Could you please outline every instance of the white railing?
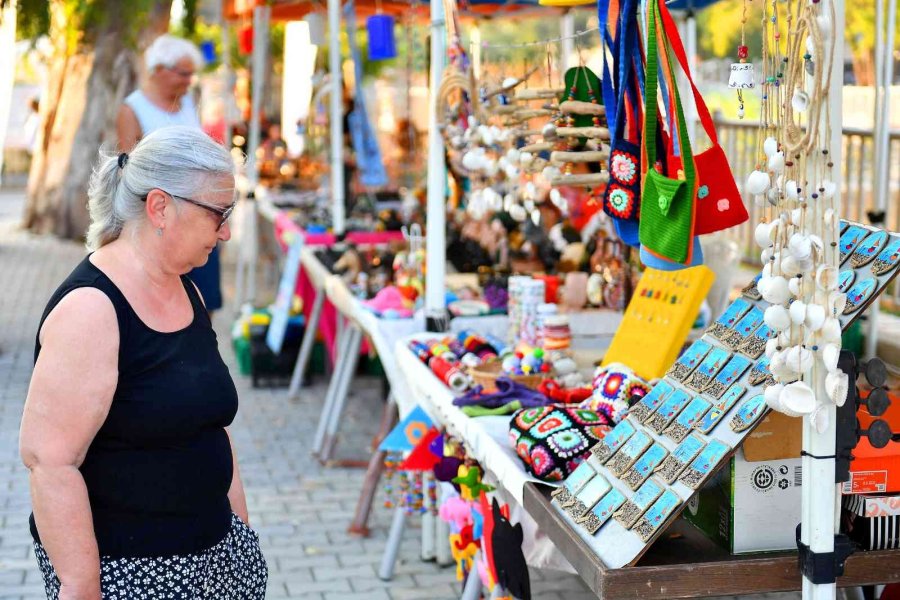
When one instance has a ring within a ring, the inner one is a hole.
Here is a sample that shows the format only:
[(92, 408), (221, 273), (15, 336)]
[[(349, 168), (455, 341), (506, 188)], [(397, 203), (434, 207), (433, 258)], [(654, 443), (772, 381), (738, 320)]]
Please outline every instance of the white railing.
[[(875, 208), (874, 140), (872, 129), (848, 128), (843, 129), (842, 168), (841, 177), (844, 218), (869, 224), (867, 213)], [(716, 115), (714, 119), (720, 142), (727, 155), (738, 185), (742, 192), (747, 174), (754, 169), (757, 161), (756, 149), (757, 124), (751, 121), (727, 120)], [(900, 130), (891, 130), (888, 148), (888, 176), (889, 188), (884, 227), (891, 231), (900, 231)], [(759, 220), (760, 210), (745, 193), (745, 202), (751, 217), (748, 222), (730, 231), (728, 235), (740, 244), (743, 260), (758, 265), (758, 251), (753, 241), (753, 231)], [(889, 307), (900, 310), (900, 285), (895, 281), (885, 295)]]

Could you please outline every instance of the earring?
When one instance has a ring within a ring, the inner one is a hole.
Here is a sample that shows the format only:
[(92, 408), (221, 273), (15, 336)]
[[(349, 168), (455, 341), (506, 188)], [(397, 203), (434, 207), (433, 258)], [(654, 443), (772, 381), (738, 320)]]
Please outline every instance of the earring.
[(158, 236), (162, 236), (163, 234), (163, 229), (161, 228), (157, 228), (156, 232)]

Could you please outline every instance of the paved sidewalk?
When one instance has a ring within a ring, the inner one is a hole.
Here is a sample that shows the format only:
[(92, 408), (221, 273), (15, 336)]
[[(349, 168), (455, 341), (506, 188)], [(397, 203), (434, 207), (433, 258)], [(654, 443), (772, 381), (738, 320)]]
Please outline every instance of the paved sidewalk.
[[(325, 381), (318, 377), (297, 402), (287, 400), (284, 391), (251, 389), (249, 378), (234, 375), (242, 403), (233, 432), (249, 502), (252, 525), (259, 532), (270, 570), (268, 598), (433, 600), (459, 598), (461, 587), (455, 580), (455, 570), (420, 561), (418, 519), (409, 519), (394, 581), (382, 582), (376, 575), (392, 514), (376, 502), (371, 519), (372, 537), (363, 540), (345, 533), (357, 500), (363, 473), (357, 469), (322, 468), (310, 458), (309, 449), (325, 390)], [(27, 474), (18, 457), (18, 426), (32, 366), (33, 340), (38, 319), (48, 297), (85, 253), (81, 245), (17, 232), (13, 224), (20, 213), (21, 193), (0, 192), (0, 415), (0, 600), (20, 600), (45, 598), (33, 554), (26, 521), (30, 508)], [(368, 457), (367, 447), (377, 428), (382, 405), (379, 382), (364, 377), (355, 382), (342, 430), (339, 457)], [(535, 598), (577, 600), (592, 598), (578, 577), (560, 573), (532, 572)], [(229, 318), (225, 311), (215, 320), (223, 355), (234, 373), (238, 373), (229, 344)], [(773, 594), (754, 598), (798, 599), (798, 594)]]

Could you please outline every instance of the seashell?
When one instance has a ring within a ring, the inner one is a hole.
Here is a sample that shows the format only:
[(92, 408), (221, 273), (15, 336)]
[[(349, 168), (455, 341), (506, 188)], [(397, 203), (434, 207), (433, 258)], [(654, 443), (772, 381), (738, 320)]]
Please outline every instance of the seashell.
[(749, 175), (746, 184), (746, 189), (749, 194), (764, 194), (769, 188), (771, 183), (769, 175), (766, 173), (758, 170), (754, 170)]
[(808, 330), (815, 332), (821, 329), (824, 324), (826, 313), (825, 307), (819, 304), (813, 303), (809, 303), (806, 307), (806, 315), (804, 323)]
[(770, 262), (775, 253), (774, 246), (770, 246), (764, 249), (761, 253), (761, 260), (764, 265)]
[(790, 293), (794, 296), (800, 296), (802, 289), (802, 279), (799, 277), (792, 277), (788, 282), (788, 286)]
[(497, 161), (493, 159), (485, 159), (482, 166), (482, 170), (487, 177), (491, 178), (497, 175), (499, 170), (499, 166)]
[(772, 338), (767, 340), (765, 348), (765, 355), (770, 358), (777, 350), (780, 345), (780, 341), (776, 338)]
[(768, 169), (775, 173), (780, 173), (784, 170), (785, 164), (785, 158), (783, 152), (777, 152), (769, 157), (768, 164)]
[(832, 311), (832, 315), (838, 315), (843, 313), (847, 303), (847, 297), (846, 293), (834, 291), (829, 294), (827, 305)]
[(528, 165), (533, 161), (534, 157), (532, 153), (528, 152), (520, 152), (519, 161), (520, 165), (524, 167)]
[(849, 390), (849, 379), (846, 373), (840, 370), (826, 373), (825, 382), (825, 389), (828, 396), (838, 407), (843, 406), (848, 396)]
[(799, 260), (809, 258), (812, 252), (812, 243), (809, 237), (800, 233), (794, 233), (791, 237), (788, 244), (788, 249), (793, 257)]
[(764, 393), (765, 402), (771, 409), (776, 411), (781, 412), (783, 407), (780, 401), (780, 397), (785, 387), (783, 384), (777, 383), (765, 388)]
[(806, 92), (799, 90), (795, 90), (791, 101), (791, 105), (794, 110), (798, 112), (805, 112), (809, 109), (810, 100), (809, 96)]
[[(770, 188), (766, 193), (766, 201), (773, 206), (777, 205), (780, 199), (779, 191), (775, 188)], [(759, 204), (763, 205), (764, 203)]]
[(781, 269), (783, 274), (788, 277), (793, 277), (804, 272), (803, 264), (791, 254), (783, 258), (781, 262)]
[(838, 362), (840, 354), (840, 347), (835, 344), (826, 344), (822, 351), (822, 358), (824, 366), (829, 373), (834, 372), (838, 370)]
[(771, 373), (775, 374), (777, 370), (778, 372), (784, 369), (785, 364), (787, 356), (787, 351), (776, 351), (770, 358), (769, 368)]
[(761, 222), (757, 226), (754, 233), (754, 238), (757, 244), (762, 248), (769, 248), (772, 244), (771, 237), (771, 233), (774, 227), (774, 222), (772, 223)]
[(547, 181), (549, 181), (560, 175), (560, 170), (556, 167), (551, 166), (547, 166), (542, 170), (541, 174), (543, 178)]
[(557, 188), (552, 188), (549, 193), (549, 197), (551, 201), (555, 204), (560, 204), (563, 200), (561, 193)]
[(790, 216), (792, 224), (796, 226), (796, 227), (800, 227), (803, 215), (803, 212), (801, 208), (796, 208), (791, 211)]
[(822, 291), (831, 291), (837, 289), (839, 282), (839, 270), (836, 266), (822, 264), (817, 268), (815, 280), (818, 289)]
[[(785, 195), (788, 199), (795, 200), (799, 197), (799, 187), (795, 180), (789, 180), (785, 182), (784, 191)], [(799, 224), (799, 219), (791, 219), (796, 223), (794, 224)]]
[(518, 149), (514, 148), (510, 148), (506, 153), (506, 157), (509, 162), (515, 164), (520, 162), (521, 153)]
[(462, 165), (468, 170), (473, 171), (478, 169), (480, 165), (480, 159), (477, 154), (473, 151), (469, 151), (464, 154), (462, 158)]
[(762, 269), (762, 274), (761, 279), (771, 279), (772, 275), (772, 265), (777, 261), (778, 257), (778, 253), (773, 253), (771, 259), (765, 263)]
[(784, 304), (789, 299), (789, 291), (786, 279), (781, 276), (771, 277), (769, 284), (765, 286), (765, 293), (761, 289), (760, 292), (766, 301), (774, 305)]
[(796, 325), (800, 325), (805, 321), (807, 309), (806, 303), (800, 300), (795, 300), (790, 304), (789, 313), (792, 323)]
[(821, 329), (821, 338), (824, 344), (825, 343), (841, 344), (841, 333), (842, 333), (840, 324), (837, 318), (833, 317), (827, 317)]
[(815, 394), (808, 384), (802, 381), (798, 381), (786, 385), (780, 396), (780, 400), (783, 407), (799, 415), (804, 415), (812, 413), (816, 407), (816, 403)]
[(798, 373), (805, 373), (812, 368), (814, 361), (814, 355), (812, 351), (800, 345), (795, 345), (789, 350), (786, 360), (786, 366)]
[(772, 305), (765, 310), (764, 315), (764, 322), (773, 330), (779, 332), (786, 330), (791, 325), (791, 319), (787, 309), (780, 305)]
[(520, 173), (519, 169), (513, 165), (508, 165), (504, 170), (506, 177), (511, 180), (514, 180), (518, 178)]
[(837, 190), (837, 186), (834, 181), (828, 180), (824, 180), (821, 185), (823, 189), (822, 195), (825, 199), (829, 199), (833, 198)]
[(776, 139), (772, 137), (767, 137), (763, 144), (764, 153), (767, 157), (771, 157), (778, 152), (778, 143)]
[(810, 415), (810, 422), (817, 433), (822, 434), (827, 430), (830, 420), (828, 407), (823, 402), (818, 402), (816, 407)]

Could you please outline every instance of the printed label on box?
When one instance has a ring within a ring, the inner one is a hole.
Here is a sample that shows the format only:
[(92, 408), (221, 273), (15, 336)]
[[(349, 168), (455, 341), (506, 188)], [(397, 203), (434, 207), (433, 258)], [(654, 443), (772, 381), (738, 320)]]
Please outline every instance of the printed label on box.
[(842, 490), (842, 494), (853, 494), (883, 492), (887, 490), (888, 473), (885, 469), (878, 471), (850, 472), (850, 481), (843, 483)]

